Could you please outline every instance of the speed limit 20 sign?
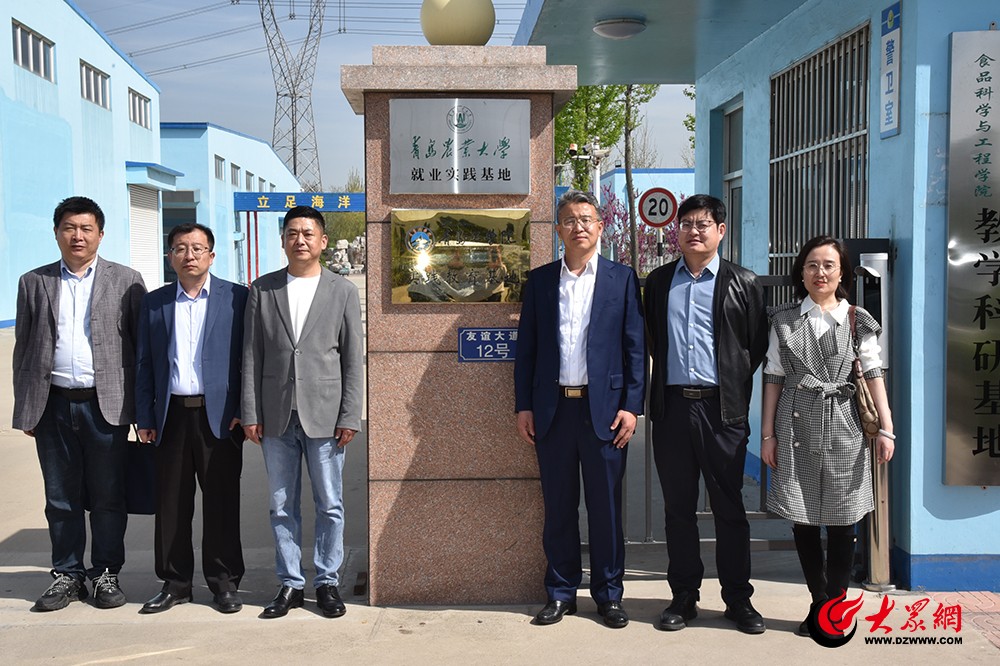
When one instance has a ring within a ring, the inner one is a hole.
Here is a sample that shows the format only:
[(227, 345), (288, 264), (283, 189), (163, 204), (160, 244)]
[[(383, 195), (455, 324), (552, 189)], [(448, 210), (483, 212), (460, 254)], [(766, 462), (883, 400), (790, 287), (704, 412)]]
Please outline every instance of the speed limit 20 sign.
[(642, 221), (651, 226), (659, 228), (665, 226), (674, 220), (677, 214), (677, 203), (673, 194), (668, 189), (656, 187), (645, 191), (639, 201), (639, 214)]

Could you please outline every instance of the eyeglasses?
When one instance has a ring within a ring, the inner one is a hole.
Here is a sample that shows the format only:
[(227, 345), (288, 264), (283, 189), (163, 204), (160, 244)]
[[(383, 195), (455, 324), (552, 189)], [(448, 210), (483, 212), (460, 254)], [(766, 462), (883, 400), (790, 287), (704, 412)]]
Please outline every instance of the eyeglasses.
[(578, 224), (585, 230), (588, 230), (597, 220), (591, 217), (583, 217), (577, 218), (569, 217), (558, 221), (559, 226), (565, 229), (571, 229)]
[(812, 274), (816, 274), (821, 271), (825, 274), (830, 274), (834, 273), (840, 269), (840, 265), (832, 262), (826, 262), (822, 263), (816, 262), (807, 262), (803, 268), (804, 272)]
[(689, 232), (693, 229), (697, 229), (700, 233), (706, 231), (712, 226), (716, 224), (715, 220), (703, 219), (701, 220), (684, 220), (679, 222), (678, 226), (681, 231)]
[(170, 251), (174, 256), (180, 257), (186, 255), (189, 251), (195, 258), (199, 258), (212, 250), (210, 248), (203, 246), (193, 246), (189, 247), (184, 245), (171, 248)]

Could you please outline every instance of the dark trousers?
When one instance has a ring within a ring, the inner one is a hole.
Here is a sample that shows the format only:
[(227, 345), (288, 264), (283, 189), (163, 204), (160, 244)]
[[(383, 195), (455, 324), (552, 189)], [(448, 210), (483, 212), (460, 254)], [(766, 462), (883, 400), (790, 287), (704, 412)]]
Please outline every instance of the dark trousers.
[[(34, 431), (36, 444), (45, 490), (45, 511), (52, 548), (52, 564), (55, 571), (82, 580), (85, 576), (94, 579), (106, 570), (118, 574), (125, 561), (124, 537), (127, 524), (125, 493), (126, 448), (128, 426), (112, 426), (102, 416), (96, 395), (88, 399), (69, 399), (54, 389), (50, 394), (43, 414)], [(87, 537), (85, 518), (85, 509), (90, 510), (90, 524), (92, 537), (91, 568), (85, 568), (84, 561)]]
[(624, 539), (621, 515), (623, 479), (628, 448), (617, 449), (610, 441), (599, 440), (594, 431), (587, 398), (568, 398), (562, 397), (549, 432), (536, 442), (536, 446), (544, 504), (543, 548), (548, 562), (544, 583), (550, 600), (574, 601), (582, 576), (579, 523), (580, 477), (582, 471), (589, 530), (591, 577), (590, 589), (592, 598), (599, 604), (623, 599)]
[(704, 575), (696, 513), (699, 490), (699, 474), (704, 477), (716, 528), (716, 562), (724, 601), (729, 605), (748, 600), (754, 591), (750, 581), (750, 532), (742, 497), (744, 464), (750, 427), (746, 423), (728, 426), (722, 424), (719, 396), (695, 400), (683, 398), (679, 390), (667, 387), (666, 419), (653, 425), (654, 457), (664, 497), (666, 521), (666, 541), (669, 560), (668, 581), (674, 594), (699, 590)]
[(213, 593), (237, 590), (245, 569), (240, 538), (240, 479), (242, 468), (242, 431), (232, 437), (216, 439), (211, 430), (204, 407), (185, 407), (182, 398), (173, 396), (169, 406), (163, 432), (159, 437), (156, 455), (157, 471), (157, 508), (155, 522), (155, 568), (157, 576), (165, 582), (169, 592), (179, 596), (190, 595), (194, 573), (192, 537), (196, 479), (202, 491), (203, 506), (202, 566), (208, 586)]

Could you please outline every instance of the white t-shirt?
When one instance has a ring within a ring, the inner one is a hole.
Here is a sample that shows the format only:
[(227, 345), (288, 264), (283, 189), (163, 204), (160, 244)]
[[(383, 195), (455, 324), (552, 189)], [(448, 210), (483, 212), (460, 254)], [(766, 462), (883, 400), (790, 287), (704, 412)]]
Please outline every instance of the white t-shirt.
[(287, 273), (287, 292), (295, 342), (297, 343), (309, 311), (317, 289), (321, 274), (309, 277), (296, 277)]

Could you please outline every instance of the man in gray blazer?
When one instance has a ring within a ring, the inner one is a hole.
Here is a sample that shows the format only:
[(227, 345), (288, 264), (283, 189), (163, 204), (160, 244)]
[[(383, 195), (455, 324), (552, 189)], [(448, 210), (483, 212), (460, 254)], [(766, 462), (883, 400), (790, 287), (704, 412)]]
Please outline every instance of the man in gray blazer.
[(242, 416), (246, 438), (262, 446), (270, 493), (270, 519), (276, 542), (276, 569), (282, 586), (273, 601), (265, 608), (261, 617), (276, 618), (303, 604), (305, 580), (301, 564), (301, 460), (305, 457), (315, 501), (316, 522), (314, 551), (316, 599), (326, 617), (341, 617), (347, 610), (338, 592), (339, 570), (343, 561), (343, 496), (342, 473), (345, 447), (362, 425), (363, 362), (360, 302), (357, 288), (346, 279), (322, 267), (319, 259), (328, 242), (322, 215), (313, 208), (301, 206), (289, 210), (282, 222), (282, 241), (288, 261), (287, 268), (262, 276), (253, 283), (245, 312)]
[[(94, 588), (94, 604), (99, 608), (113, 608), (127, 603), (116, 577), (125, 560), (124, 537), (127, 520), (125, 493), (126, 444), (129, 425), (134, 422), (134, 377), (137, 322), (142, 298), (146, 291), (139, 272), (98, 257), (97, 252), (104, 233), (105, 216), (96, 202), (84, 197), (71, 197), (58, 204), (52, 221), (62, 260), (22, 274), (18, 286), (13, 363), (14, 391), (13, 425), (35, 439), (45, 490), (47, 519), (52, 549), (53, 582), (31, 610), (54, 611), (89, 596), (84, 580), (90, 577)], [(83, 565), (87, 535), (84, 508), (89, 507), (92, 539), (90, 568)]]

